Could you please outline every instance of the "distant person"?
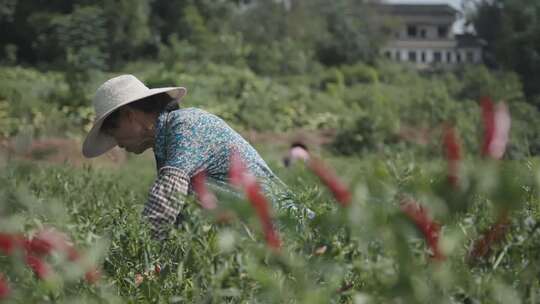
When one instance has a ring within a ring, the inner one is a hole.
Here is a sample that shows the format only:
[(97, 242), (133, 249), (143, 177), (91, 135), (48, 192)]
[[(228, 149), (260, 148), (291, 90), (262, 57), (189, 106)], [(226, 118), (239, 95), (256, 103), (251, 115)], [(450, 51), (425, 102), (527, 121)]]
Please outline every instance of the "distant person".
[(288, 167), (292, 165), (299, 160), (305, 163), (309, 160), (310, 156), (307, 146), (301, 142), (297, 141), (292, 143), (289, 149), (287, 156), (284, 157), (283, 161), (285, 166)]
[(217, 116), (196, 108), (179, 108), (179, 103), (186, 93), (185, 87), (173, 87), (149, 89), (133, 75), (121, 75), (107, 81), (98, 88), (93, 101), (96, 114), (94, 124), (83, 144), (83, 155), (89, 158), (99, 156), (117, 145), (129, 152), (140, 154), (149, 148), (153, 148), (157, 169), (157, 178), (151, 188), (148, 199), (143, 211), (143, 216), (150, 224), (153, 238), (164, 239), (167, 235), (167, 226), (176, 223), (182, 210), (184, 196), (189, 191), (191, 178), (203, 170), (207, 176), (209, 183), (224, 191), (232, 191), (228, 184), (230, 158), (232, 151), (237, 151), (250, 172), (258, 178), (265, 193), (279, 207), (296, 208), (291, 200), (282, 199), (288, 191), (286, 187), (249, 143)]

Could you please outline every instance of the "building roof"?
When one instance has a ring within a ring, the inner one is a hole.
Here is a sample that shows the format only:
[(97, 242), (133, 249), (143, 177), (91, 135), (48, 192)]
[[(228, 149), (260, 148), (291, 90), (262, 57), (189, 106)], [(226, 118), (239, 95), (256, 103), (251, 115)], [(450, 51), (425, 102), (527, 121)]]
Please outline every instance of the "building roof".
[(394, 15), (434, 15), (441, 16), (445, 15), (450, 16), (455, 16), (460, 12), (451, 6), (447, 4), (382, 4), (378, 5), (382, 12)]
[(481, 47), (487, 44), (487, 43), (483, 40), (474, 35), (469, 33), (464, 33), (466, 34), (459, 34), (455, 35), (455, 38), (457, 42), (457, 46), (458, 48), (477, 47)]

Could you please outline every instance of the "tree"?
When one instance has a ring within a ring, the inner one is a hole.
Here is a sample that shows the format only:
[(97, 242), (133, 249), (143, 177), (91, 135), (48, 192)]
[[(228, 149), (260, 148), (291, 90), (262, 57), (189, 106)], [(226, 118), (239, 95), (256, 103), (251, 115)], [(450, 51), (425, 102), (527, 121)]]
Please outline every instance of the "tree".
[(103, 0), (104, 13), (107, 20), (108, 52), (110, 55), (110, 66), (114, 66), (120, 63), (137, 58), (142, 53), (142, 49), (148, 45), (157, 42), (152, 40), (149, 22), (150, 14), (150, 7), (147, 0), (119, 0), (111, 1)]
[(518, 73), (524, 86), (525, 93), (529, 100), (540, 106), (540, 2), (523, 0), (482, 0), (475, 3), (475, 9), (469, 17), (469, 21), (473, 24), (478, 36), (486, 41), (488, 45), (486, 49), (486, 59), (488, 64), (512, 70)]
[[(299, 58), (307, 56), (311, 59), (315, 59), (327, 65), (336, 65), (347, 64), (359, 61), (371, 61), (378, 53), (378, 49), (384, 38), (381, 29), (381, 21), (377, 16), (371, 3), (367, 1), (343, 0), (328, 1), (322, 0), (303, 1), (299, 0), (276, 1), (272, 0), (255, 0), (243, 6), (235, 19), (235, 29), (241, 32), (248, 42), (252, 43), (259, 49), (253, 53), (258, 54), (265, 53), (264, 58), (257, 58), (251, 62), (258, 62), (266, 58), (280, 58), (282, 63), (292, 62)], [(289, 64), (278, 64), (285, 67), (286, 72)], [(287, 52), (282, 54), (274, 53), (281, 50)], [(271, 65), (276, 66), (276, 62)]]
[(318, 43), (317, 52), (320, 61), (328, 65), (337, 65), (356, 62), (358, 61), (371, 62), (378, 54), (378, 50), (380, 46), (385, 39), (382, 29), (384, 20), (377, 15), (376, 9), (372, 2), (365, 1), (345, 0), (338, 0), (330, 2), (322, 0), (318, 5), (323, 8), (321, 12), (326, 24), (327, 35)]

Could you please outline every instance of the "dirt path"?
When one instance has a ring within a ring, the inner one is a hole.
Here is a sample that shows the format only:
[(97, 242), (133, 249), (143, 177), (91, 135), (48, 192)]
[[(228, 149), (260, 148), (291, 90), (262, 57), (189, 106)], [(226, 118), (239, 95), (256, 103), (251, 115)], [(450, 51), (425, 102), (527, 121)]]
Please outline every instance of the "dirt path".
[[(100, 166), (116, 166), (125, 162), (127, 158), (127, 153), (123, 150), (116, 147), (101, 157), (90, 159), (84, 158), (81, 151), (81, 142), (77, 140), (64, 138), (51, 138), (34, 140), (30, 140), (22, 138), (0, 139), (0, 158), (8, 161), (12, 159), (20, 159), (51, 163), (61, 164), (65, 163), (76, 166), (81, 166), (84, 164), (92, 164)], [(310, 132), (304, 131), (298, 131), (287, 133), (269, 133), (247, 132), (241, 134), (250, 142), (256, 144), (270, 144), (273, 146), (282, 148), (284, 151), (293, 141), (301, 141), (311, 147), (318, 149), (323, 145), (331, 142), (335, 132), (331, 131)]]

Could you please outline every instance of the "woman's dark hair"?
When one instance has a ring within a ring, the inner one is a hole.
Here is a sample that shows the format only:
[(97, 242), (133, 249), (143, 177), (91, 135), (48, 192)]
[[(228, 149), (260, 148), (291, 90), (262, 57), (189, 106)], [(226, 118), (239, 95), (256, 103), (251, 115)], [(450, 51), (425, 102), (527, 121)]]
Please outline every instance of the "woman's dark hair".
[(296, 141), (292, 143), (290, 147), (291, 149), (297, 147), (301, 148), (307, 151), (308, 151), (308, 149), (306, 145), (302, 142), (298, 141)]
[(124, 107), (128, 107), (147, 113), (159, 113), (163, 111), (171, 111), (175, 110), (179, 108), (178, 102), (174, 100), (166, 93), (160, 93), (132, 102), (117, 109), (106, 118), (103, 123), (101, 129), (103, 131), (111, 130), (117, 127), (118, 120), (120, 111), (119, 110)]

